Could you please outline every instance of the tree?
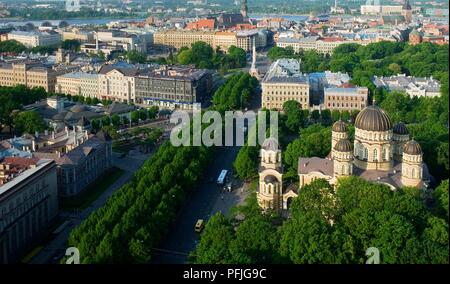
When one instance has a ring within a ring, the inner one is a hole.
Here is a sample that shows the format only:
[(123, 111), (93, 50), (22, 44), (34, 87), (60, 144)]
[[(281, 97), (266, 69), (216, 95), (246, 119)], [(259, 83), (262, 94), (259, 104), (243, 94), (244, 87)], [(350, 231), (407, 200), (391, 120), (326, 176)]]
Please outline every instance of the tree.
[(243, 146), (240, 150), (233, 165), (239, 178), (243, 179), (245, 180), (256, 176), (257, 174), (258, 159), (259, 149), (255, 146)]
[(148, 119), (155, 119), (158, 113), (159, 109), (157, 106), (153, 106), (148, 109)]
[(449, 214), (449, 180), (443, 180), (440, 185), (434, 190), (433, 195), (435, 202), (436, 211), (437, 215), (443, 217), (448, 218)]
[(65, 50), (70, 50), (75, 52), (79, 51), (81, 43), (78, 40), (74, 39), (67, 39), (69, 40), (64, 40), (61, 44), (61, 48), (63, 48)]
[(388, 68), (392, 73), (394, 75), (400, 74), (401, 72), (401, 66), (399, 64), (395, 63), (390, 63), (392, 64), (389, 64)]
[(290, 101), (286, 101), (283, 105), (283, 110), (285, 113), (287, 118), (285, 124), (286, 126), (290, 131), (295, 133), (299, 131), (301, 126), (303, 126), (304, 122), (304, 120), (303, 113), (301, 109), (301, 105), (298, 101), (288, 100)]
[(230, 252), (234, 263), (243, 264), (272, 263), (278, 261), (277, 249), (278, 245), (277, 243), (278, 235), (270, 217), (261, 215), (260, 214), (246, 219), (240, 224), (230, 245)]
[[(449, 244), (448, 223), (443, 219), (436, 217), (432, 216), (428, 218), (428, 224), (427, 228), (423, 231), (422, 238), (422, 244), (425, 248), (425, 263), (438, 264), (448, 263), (449, 249)], [(447, 211), (448, 209), (448, 202), (447, 204)]]
[(147, 109), (143, 108), (139, 110), (139, 118), (144, 121), (147, 120), (148, 116), (148, 112)]
[(292, 47), (284, 48), (280, 48), (282, 47), (274, 46), (276, 47), (272, 47), (268, 52), (267, 56), (273, 61), (274, 61), (280, 58), (293, 58), (294, 54), (294, 51)]
[(229, 247), (234, 238), (233, 228), (227, 219), (221, 213), (217, 213), (211, 217), (206, 225), (202, 234), (197, 248), (194, 253), (194, 262), (198, 264), (223, 264), (232, 263), (232, 256), (229, 250)]
[(135, 110), (136, 111), (132, 111), (131, 114), (131, 119), (132, 123), (138, 123), (139, 121), (139, 111)]
[(111, 122), (115, 127), (119, 127), (122, 123), (121, 122), (121, 117), (119, 115), (115, 114), (111, 117)]
[(100, 121), (98, 120), (92, 120), (91, 122), (91, 126), (93, 130), (98, 131), (100, 128)]
[(33, 134), (36, 132), (41, 132), (45, 130), (46, 129), (46, 125), (45, 123), (38, 113), (33, 111), (25, 111), (18, 114), (17, 118), (15, 118), (14, 123), (14, 127), (16, 132), (19, 133), (26, 133)]
[(42, 54), (53, 54), (55, 52), (56, 48), (57, 47), (45, 46), (38, 46), (31, 48), (30, 52), (37, 54), (37, 53)]
[(330, 123), (332, 122), (331, 115), (331, 111), (328, 109), (324, 109), (324, 111), (323, 109), (321, 113), (322, 123), (326, 125), (332, 124)]
[(314, 121), (318, 121), (320, 118), (320, 112), (317, 110), (313, 110), (311, 113), (311, 117)]
[(4, 41), (0, 41), (0, 53), (9, 52), (16, 53), (20, 53), (26, 50), (26, 47), (21, 43), (15, 40), (8, 40)]
[(286, 150), (284, 153), (284, 160), (288, 170), (292, 173), (296, 173), (298, 165), (298, 157), (326, 157), (331, 150), (331, 128), (325, 128), (318, 124), (316, 124), (304, 129), (300, 130), (300, 138), (296, 139), (288, 145)]
[(289, 220), (284, 223), (280, 231), (280, 255), (295, 264), (308, 264), (319, 263), (326, 264), (335, 263), (335, 249), (332, 240), (332, 230), (330, 225), (321, 217), (316, 214), (308, 213), (306, 214), (292, 216)]
[(125, 54), (125, 58), (131, 63), (145, 63), (146, 61), (146, 54), (139, 52), (135, 50), (130, 50), (132, 51), (127, 51)]
[(341, 113), (337, 110), (333, 110), (331, 113), (332, 121), (334, 122), (338, 121), (341, 117)]
[(101, 125), (104, 126), (109, 126), (111, 124), (111, 120), (109, 116), (106, 116), (102, 118), (101, 121)]
[(235, 47), (237, 46), (232, 45), (228, 50), (227, 58), (230, 63), (230, 67), (233, 68), (241, 68), (245, 67), (247, 63), (246, 56), (246, 52), (241, 48)]

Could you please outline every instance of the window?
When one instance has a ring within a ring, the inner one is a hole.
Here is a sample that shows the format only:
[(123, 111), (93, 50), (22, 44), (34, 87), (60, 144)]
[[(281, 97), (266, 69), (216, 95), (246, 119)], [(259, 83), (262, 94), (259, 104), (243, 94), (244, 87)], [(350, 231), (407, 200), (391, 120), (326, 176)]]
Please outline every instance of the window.
[(378, 161), (378, 153), (377, 149), (374, 149), (373, 154), (373, 161)]

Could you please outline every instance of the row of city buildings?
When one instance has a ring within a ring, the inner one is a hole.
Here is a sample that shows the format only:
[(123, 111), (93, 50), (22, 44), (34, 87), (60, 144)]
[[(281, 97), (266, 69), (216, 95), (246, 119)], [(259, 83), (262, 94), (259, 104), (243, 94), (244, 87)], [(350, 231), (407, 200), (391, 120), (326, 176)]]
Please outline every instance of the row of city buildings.
[(24, 110), (36, 112), (42, 117), (52, 131), (46, 130), (41, 133), (25, 134), (19, 137), (14, 137), (0, 141), (0, 263), (16, 263), (20, 261), (24, 254), (48, 236), (49, 230), (53, 228), (58, 218), (59, 206), (59, 200), (67, 198), (72, 198), (90, 189), (92, 184), (100, 177), (105, 175), (113, 165), (112, 140), (108, 134), (102, 131), (92, 134), (92, 121), (96, 119), (100, 122), (103, 117), (119, 116), (122, 120), (125, 116), (130, 121), (132, 111), (136, 110), (136, 106), (114, 102), (106, 107), (98, 105), (86, 105), (73, 102), (64, 97), (53, 96), (24, 107)]
[(28, 60), (24, 62), (16, 62), (4, 63), (0, 65), (0, 86), (13, 86), (21, 84), (30, 87), (43, 87), (47, 92), (72, 95), (109, 100), (126, 103), (136, 103), (154, 105), (169, 108), (191, 108), (194, 103), (203, 101), (212, 89), (212, 71), (196, 69), (190, 66), (184, 67), (171, 66), (155, 67), (142, 67), (126, 64), (105, 64), (97, 71), (83, 72), (76, 66), (66, 65), (48, 66), (36, 61)]
[(26, 252), (35, 246), (47, 236), (50, 229), (58, 219), (59, 205), (59, 198), (74, 196), (85, 190), (88, 186), (112, 166), (112, 142), (109, 136), (103, 132), (99, 132), (95, 135), (86, 130), (75, 127), (72, 131), (66, 130), (56, 133), (55, 132), (30, 135), (0, 141), (0, 263), (18, 263)]
[[(290, 100), (295, 100), (301, 104), (302, 109), (325, 109), (343, 111), (361, 110), (368, 106), (369, 91), (367, 87), (361, 87), (355, 86), (350, 83), (351, 79), (348, 74), (339, 72), (335, 73), (329, 71), (306, 74), (301, 72), (301, 62), (295, 59), (279, 59), (273, 63), (261, 81), (262, 89), (262, 107), (269, 109), (275, 109), (282, 110), (284, 103)], [(433, 97), (440, 96), (440, 83), (435, 79), (431, 78), (419, 78), (398, 74), (400, 75), (388, 77), (373, 77), (373, 83), (378, 88), (385, 88), (389, 90), (403, 92), (412, 97)]]
[(224, 31), (194, 30), (162, 30), (154, 33), (154, 44), (157, 45), (178, 49), (182, 47), (189, 47), (194, 43), (198, 41), (203, 41), (215, 48), (219, 48), (225, 52), (232, 46), (235, 46), (241, 48), (247, 52), (251, 52), (254, 43), (257, 49), (265, 47), (267, 44), (268, 39), (267, 30), (261, 29), (254, 29), (250, 30)]
[(191, 67), (164, 66), (157, 68), (148, 68), (140, 69), (136, 67), (117, 67), (113, 65), (105, 65), (96, 73), (77, 72), (65, 74), (57, 77), (56, 89), (54, 90), (58, 93), (68, 94), (115, 101), (126, 103), (134, 103), (159, 106), (165, 108), (176, 108), (191, 109), (194, 103), (201, 102), (209, 95), (213, 87), (212, 80), (212, 72), (208, 70), (198, 69)]

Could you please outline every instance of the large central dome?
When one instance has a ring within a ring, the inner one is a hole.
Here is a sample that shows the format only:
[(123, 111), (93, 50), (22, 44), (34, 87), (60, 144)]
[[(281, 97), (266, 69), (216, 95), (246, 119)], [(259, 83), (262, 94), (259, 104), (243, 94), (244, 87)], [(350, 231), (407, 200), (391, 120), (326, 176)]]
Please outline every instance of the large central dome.
[(388, 116), (383, 110), (376, 106), (368, 106), (360, 112), (356, 118), (355, 123), (355, 127), (362, 130), (371, 131), (387, 131), (392, 129), (392, 122)]

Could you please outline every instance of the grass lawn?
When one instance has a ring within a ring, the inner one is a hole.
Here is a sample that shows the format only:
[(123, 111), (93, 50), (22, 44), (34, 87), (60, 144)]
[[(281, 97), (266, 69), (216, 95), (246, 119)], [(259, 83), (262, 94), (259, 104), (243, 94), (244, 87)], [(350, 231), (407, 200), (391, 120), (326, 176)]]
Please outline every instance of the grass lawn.
[(68, 210), (79, 209), (81, 210), (87, 208), (93, 202), (108, 188), (117, 180), (124, 174), (124, 171), (118, 168), (114, 167), (106, 172), (90, 185), (81, 193), (78, 196), (69, 198), (61, 198), (59, 201), (60, 209), (68, 211)]

